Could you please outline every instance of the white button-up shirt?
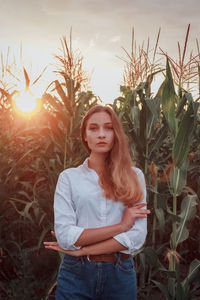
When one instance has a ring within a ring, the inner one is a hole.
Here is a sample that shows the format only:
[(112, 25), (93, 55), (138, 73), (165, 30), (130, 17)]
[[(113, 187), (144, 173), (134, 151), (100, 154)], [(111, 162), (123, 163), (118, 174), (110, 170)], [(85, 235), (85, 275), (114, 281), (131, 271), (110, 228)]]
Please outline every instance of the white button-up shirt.
[[(54, 202), (55, 230), (57, 240), (61, 248), (68, 250), (73, 250), (81, 248), (74, 245), (82, 233), (84, 229), (91, 228), (95, 228), (117, 224), (121, 222), (126, 207), (122, 202), (118, 202), (108, 199), (103, 196), (103, 192), (98, 182), (99, 178), (96, 172), (92, 169), (88, 167), (88, 157), (83, 164), (76, 168), (70, 168), (63, 171), (59, 176), (56, 188)], [(118, 242), (129, 249), (120, 252), (131, 254), (142, 246), (145, 240), (147, 232), (147, 222), (146, 218), (137, 218), (132, 228), (128, 231), (119, 234), (113, 237)], [(146, 202), (146, 187), (143, 173), (140, 169), (133, 167), (138, 176), (143, 192), (143, 198), (142, 202)]]

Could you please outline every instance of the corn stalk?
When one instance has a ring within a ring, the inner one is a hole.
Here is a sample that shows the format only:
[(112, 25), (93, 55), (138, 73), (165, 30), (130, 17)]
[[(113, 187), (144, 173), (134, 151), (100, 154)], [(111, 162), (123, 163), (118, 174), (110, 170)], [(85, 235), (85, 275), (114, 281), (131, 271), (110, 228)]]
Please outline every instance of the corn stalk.
[[(164, 115), (167, 121), (169, 127), (174, 137), (172, 151), (173, 167), (171, 170), (170, 177), (171, 193), (173, 198), (172, 203), (172, 213), (173, 217), (172, 226), (171, 243), (170, 241), (171, 249), (169, 252), (169, 271), (173, 272), (177, 272), (177, 264), (179, 260), (177, 250), (178, 244), (188, 238), (188, 231), (185, 222), (194, 217), (197, 195), (188, 195), (182, 200), (182, 204), (185, 203), (186, 199), (188, 200), (187, 210), (183, 206), (180, 214), (178, 215), (177, 206), (178, 208), (178, 196), (181, 194), (186, 182), (187, 168), (187, 158), (194, 129), (197, 117), (198, 103), (193, 101), (191, 94), (184, 94), (178, 106), (177, 103), (177, 97), (174, 90), (173, 81), (168, 61), (167, 59), (166, 72), (166, 77), (161, 90), (161, 101)], [(175, 290), (175, 278), (169, 278), (168, 285), (170, 293), (174, 299), (176, 291)], [(187, 105), (186, 109), (182, 109), (184, 105)], [(177, 105), (177, 114), (175, 108)], [(181, 119), (177, 118), (181, 116)]]

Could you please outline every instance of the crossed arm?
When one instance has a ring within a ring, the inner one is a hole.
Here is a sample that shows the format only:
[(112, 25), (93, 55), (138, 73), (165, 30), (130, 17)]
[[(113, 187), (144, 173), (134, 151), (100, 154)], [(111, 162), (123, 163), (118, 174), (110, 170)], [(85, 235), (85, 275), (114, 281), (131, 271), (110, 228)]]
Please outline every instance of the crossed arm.
[[(84, 230), (77, 241), (76, 240), (75, 246), (81, 246), (81, 248), (77, 250), (65, 250), (61, 248), (57, 242), (44, 242), (45, 249), (50, 249), (62, 252), (73, 256), (92, 255), (102, 254), (112, 252), (116, 252), (128, 249), (113, 238), (116, 235), (127, 231), (132, 228), (137, 218), (146, 218), (150, 211), (146, 209), (142, 209), (142, 207), (146, 206), (146, 203), (142, 203), (130, 208), (126, 208), (122, 220), (119, 224), (97, 228), (85, 229)], [(56, 237), (54, 232), (52, 232), (52, 236)]]

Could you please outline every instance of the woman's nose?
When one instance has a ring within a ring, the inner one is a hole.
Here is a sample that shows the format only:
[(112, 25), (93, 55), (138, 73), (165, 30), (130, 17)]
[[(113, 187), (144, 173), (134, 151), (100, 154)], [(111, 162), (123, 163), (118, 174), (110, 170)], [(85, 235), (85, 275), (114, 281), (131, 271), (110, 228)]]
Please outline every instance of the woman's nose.
[(105, 130), (102, 128), (100, 128), (99, 131), (99, 137), (105, 137)]

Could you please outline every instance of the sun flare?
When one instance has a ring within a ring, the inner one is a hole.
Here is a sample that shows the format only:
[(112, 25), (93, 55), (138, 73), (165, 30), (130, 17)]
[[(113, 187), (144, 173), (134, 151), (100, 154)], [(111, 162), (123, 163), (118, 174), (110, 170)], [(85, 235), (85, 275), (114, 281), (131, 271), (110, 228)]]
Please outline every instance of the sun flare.
[(41, 107), (41, 99), (39, 98), (34, 97), (30, 92), (22, 92), (18, 94), (17, 95), (13, 100), (13, 106), (16, 112), (24, 116), (32, 116), (36, 114), (40, 111)]

